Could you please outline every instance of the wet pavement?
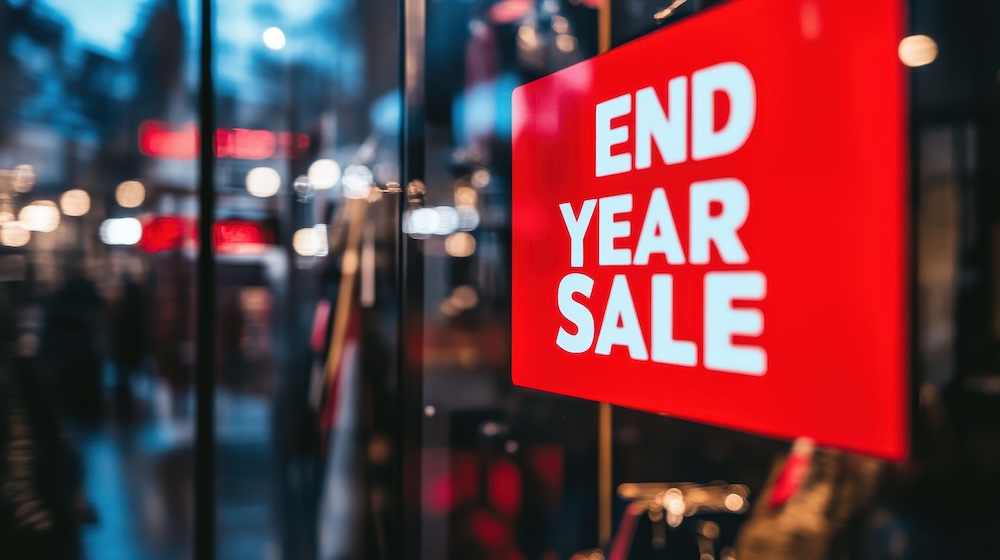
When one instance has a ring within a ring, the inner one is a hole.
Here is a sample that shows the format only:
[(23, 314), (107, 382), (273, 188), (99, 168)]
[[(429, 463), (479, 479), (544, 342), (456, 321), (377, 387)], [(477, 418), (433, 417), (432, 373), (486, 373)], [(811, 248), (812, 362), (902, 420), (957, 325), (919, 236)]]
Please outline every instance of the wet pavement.
[[(193, 416), (189, 396), (181, 402), (172, 399), (166, 386), (146, 381), (137, 385), (136, 421), (127, 425), (112, 418), (101, 425), (76, 431), (75, 438), (84, 465), (86, 493), (99, 519), (83, 529), (83, 544), (87, 560), (178, 560), (192, 557), (193, 465)], [(217, 528), (218, 558), (225, 560), (277, 560), (279, 556), (273, 519), (272, 456), (270, 403), (267, 396), (241, 394), (220, 390), (216, 400), (217, 466)]]

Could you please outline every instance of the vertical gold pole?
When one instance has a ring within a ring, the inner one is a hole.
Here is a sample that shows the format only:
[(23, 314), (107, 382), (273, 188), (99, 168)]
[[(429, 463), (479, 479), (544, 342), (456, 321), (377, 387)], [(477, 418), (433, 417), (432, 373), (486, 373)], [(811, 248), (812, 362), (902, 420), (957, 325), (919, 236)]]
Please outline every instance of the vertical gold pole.
[[(597, 531), (602, 549), (607, 550), (611, 540), (611, 404), (601, 402), (598, 416), (597, 427)], [(604, 0), (598, 9), (597, 16), (597, 49), (599, 54), (607, 53), (611, 46), (611, 0)]]
[(349, 221), (347, 241), (342, 259), (341, 271), (342, 275), (337, 299), (334, 310), (335, 315), (331, 335), (330, 348), (325, 367), (325, 373), (328, 384), (332, 385), (335, 381), (335, 376), (344, 348), (350, 315), (351, 301), (360, 261), (360, 244), (363, 224), (368, 202), (364, 200), (354, 199), (347, 199), (344, 205), (350, 205), (352, 211), (346, 216)]
[(599, 406), (599, 463), (598, 467), (599, 489), (599, 541), (602, 548), (607, 549), (611, 539), (612, 479), (612, 408), (610, 404), (601, 402)]
[(611, 43), (611, 0), (604, 0), (599, 6), (599, 38), (598, 48), (601, 55), (610, 49)]
[[(612, 512), (612, 406), (608, 403), (600, 403), (599, 408), (598, 486), (599, 508), (599, 543), (602, 549), (608, 550), (611, 538)], [(609, 50), (611, 45), (611, 0), (604, 0), (599, 7), (599, 35), (598, 39), (599, 53), (603, 54)]]

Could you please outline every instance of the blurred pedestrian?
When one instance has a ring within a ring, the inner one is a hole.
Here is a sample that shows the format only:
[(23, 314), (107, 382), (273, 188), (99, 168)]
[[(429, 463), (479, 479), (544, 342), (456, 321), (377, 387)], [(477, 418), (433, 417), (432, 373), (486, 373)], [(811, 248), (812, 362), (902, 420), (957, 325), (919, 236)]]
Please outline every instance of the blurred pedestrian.
[(152, 291), (150, 324), (151, 332), (150, 342), (153, 356), (154, 371), (159, 381), (165, 382), (168, 389), (171, 412), (175, 419), (188, 419), (191, 413), (188, 396), (190, 392), (194, 359), (194, 333), (196, 329), (194, 318), (194, 278), (191, 266), (179, 251), (166, 255), (165, 259), (156, 261), (151, 284)]
[(103, 413), (101, 385), (102, 358), (99, 346), (99, 339), (103, 302), (93, 282), (80, 274), (73, 274), (68, 282), (54, 296), (47, 310), (41, 340), (40, 356), (58, 386), (61, 399), (68, 409), (79, 421), (98, 421)]
[(134, 396), (132, 390), (132, 380), (141, 369), (148, 350), (148, 342), (149, 320), (144, 296), (141, 286), (127, 275), (124, 280), (121, 295), (116, 304), (112, 319), (112, 341), (116, 375), (115, 386), (115, 404), (120, 420), (131, 421), (134, 415)]

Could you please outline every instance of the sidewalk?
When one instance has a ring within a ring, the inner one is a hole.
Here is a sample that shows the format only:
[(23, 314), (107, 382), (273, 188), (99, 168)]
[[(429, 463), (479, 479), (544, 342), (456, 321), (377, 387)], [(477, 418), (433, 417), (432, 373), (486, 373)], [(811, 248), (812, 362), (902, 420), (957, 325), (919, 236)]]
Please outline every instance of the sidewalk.
[[(77, 433), (77, 443), (84, 466), (87, 495), (97, 512), (99, 523), (83, 528), (83, 544), (87, 560), (178, 560), (192, 556), (193, 468), (193, 417), (188, 406), (174, 407), (165, 386), (152, 383), (138, 389), (136, 421), (130, 425), (121, 424), (111, 417), (103, 425)], [(272, 518), (272, 460), (270, 404), (266, 397), (242, 395), (220, 390), (216, 401), (217, 465), (217, 527), (219, 558), (225, 560), (278, 560)], [(184, 410), (179, 416), (170, 411)]]

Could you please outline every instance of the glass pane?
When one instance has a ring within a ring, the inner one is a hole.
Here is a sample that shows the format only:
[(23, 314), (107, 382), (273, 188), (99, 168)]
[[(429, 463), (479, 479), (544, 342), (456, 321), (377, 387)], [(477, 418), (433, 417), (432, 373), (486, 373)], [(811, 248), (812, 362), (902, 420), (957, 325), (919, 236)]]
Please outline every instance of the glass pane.
[(510, 272), (511, 93), (516, 86), (597, 54), (597, 13), (592, 2), (540, 2), (427, 2), (425, 82), (424, 135), (426, 196), (404, 216), (404, 232), (417, 243), (423, 276), (406, 280), (422, 284), (423, 380), (421, 558), (567, 558), (574, 552), (598, 545), (597, 404), (514, 388), (510, 381)]
[(0, 537), (5, 553), (17, 558), (184, 558), (191, 552), (192, 471), (193, 255), (180, 230), (170, 230), (160, 216), (193, 216), (197, 209), (193, 194), (197, 166), (192, 153), (197, 42), (191, 5), (173, 0), (103, 0), (95, 2), (3, 0), (0, 5), (0, 287), (5, 327), (0, 408), (3, 496), (0, 500)]
[[(403, 216), (404, 233), (413, 241), (407, 281), (421, 297), (419, 358), (421, 397), (420, 516), (406, 520), (419, 531), (422, 558), (770, 558), (927, 558), (990, 553), (999, 464), (989, 440), (996, 437), (997, 350), (997, 167), (1000, 52), (994, 29), (999, 7), (983, 3), (957, 8), (940, 0), (907, 1), (911, 42), (899, 49), (899, 63), (908, 66), (909, 98), (898, 101), (909, 106), (912, 276), (913, 457), (896, 464), (813, 445), (809, 440), (780, 441), (617, 407), (606, 422), (599, 404), (516, 388), (510, 383), (511, 235), (511, 93), (514, 87), (597, 54), (600, 1), (408, 2), (407, 22), (427, 33), (420, 43), (414, 82), (424, 86), (409, 108), (421, 122), (413, 171), (427, 191)], [(610, 46), (615, 47), (689, 19), (726, 9), (726, 0), (613, 0), (608, 3)], [(822, 2), (792, 1), (767, 3), (801, 10), (790, 22), (805, 35), (823, 33)], [(690, 492), (711, 504), (706, 514), (670, 497)], [(866, 95), (863, 84), (829, 83), (845, 95)], [(683, 57), (696, 46), (678, 44), (662, 57)], [(885, 310), (858, 308), (858, 321)], [(561, 168), (581, 164), (569, 157), (550, 164)], [(613, 551), (604, 537), (605, 519), (610, 519)], [(610, 461), (610, 481), (603, 478), (602, 458)], [(549, 117), (541, 112), (527, 116), (532, 121)], [(801, 395), (802, 403), (825, 396)], [(860, 15), (871, 3), (857, 2)]]
[(389, 457), (392, 446), (394, 357), (397, 341), (396, 247), (399, 195), (399, 122), (397, 5), (393, 0), (367, 1), (253, 2), (222, 0), (216, 2), (217, 211), (218, 363), (216, 390), (217, 514), (219, 558), (247, 559), (372, 557), (389, 545), (385, 532), (391, 499)]

